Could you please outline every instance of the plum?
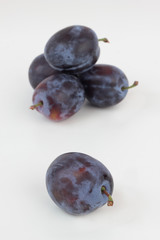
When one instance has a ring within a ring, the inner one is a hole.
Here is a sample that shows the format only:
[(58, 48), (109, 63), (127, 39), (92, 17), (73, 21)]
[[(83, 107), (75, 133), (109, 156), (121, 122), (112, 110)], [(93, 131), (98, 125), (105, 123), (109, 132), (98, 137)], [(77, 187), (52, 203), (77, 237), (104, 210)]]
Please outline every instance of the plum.
[(109, 42), (106, 38), (98, 39), (96, 33), (91, 29), (85, 26), (78, 25), (74, 25), (65, 28), (59, 31), (52, 36), (48, 41), (45, 46), (44, 55), (49, 65), (55, 69), (60, 71), (64, 71), (77, 74), (78, 73), (86, 71), (94, 65), (98, 59), (100, 54), (100, 50), (98, 42), (99, 41)]
[(117, 104), (123, 100), (127, 94), (129, 88), (131, 88), (135, 86), (137, 86), (138, 82), (136, 81), (130, 86), (128, 86), (128, 80), (126, 76), (123, 72), (123, 71), (116, 67), (111, 65), (103, 64), (98, 64), (94, 66), (89, 70), (84, 73), (80, 74), (79, 77), (84, 87), (85, 91), (86, 97), (91, 104), (91, 105), (102, 108), (105, 107), (113, 106), (113, 105)]
[(33, 105), (29, 108), (33, 109), (31, 110), (35, 109), (46, 117), (54, 121), (59, 121), (67, 119), (80, 110), (80, 109), (84, 102), (85, 98), (84, 88), (77, 77), (68, 74), (60, 73), (54, 73), (56, 74), (50, 76), (42, 81), (35, 89), (33, 96)]
[(32, 62), (29, 68), (28, 75), (31, 86), (35, 89), (38, 85), (41, 82), (46, 78), (54, 74), (56, 71), (55, 69), (51, 68), (47, 61), (45, 59), (44, 54), (40, 54), (42, 55), (37, 56)]
[(89, 213), (98, 208), (102, 206), (108, 202), (109, 207), (113, 205), (113, 201), (111, 195), (113, 191), (113, 179), (108, 169), (99, 161), (90, 156), (83, 153), (75, 152), (70, 152), (61, 155), (54, 160), (49, 167), (46, 174), (46, 184), (48, 192), (52, 200), (61, 208), (68, 213), (74, 215), (78, 215), (85, 214)]

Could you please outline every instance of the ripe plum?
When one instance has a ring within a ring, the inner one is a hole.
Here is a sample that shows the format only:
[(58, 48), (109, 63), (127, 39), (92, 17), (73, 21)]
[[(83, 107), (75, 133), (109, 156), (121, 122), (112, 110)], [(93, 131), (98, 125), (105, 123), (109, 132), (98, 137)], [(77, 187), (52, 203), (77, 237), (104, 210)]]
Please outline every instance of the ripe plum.
[(28, 73), (29, 79), (31, 86), (35, 89), (39, 83), (45, 79), (46, 78), (52, 75), (56, 72), (56, 70), (50, 67), (48, 63), (45, 59), (44, 54), (40, 54), (42, 55), (37, 56), (32, 62), (29, 68), (29, 72)]
[(41, 113), (48, 118), (55, 121), (59, 121), (67, 119), (78, 111), (79, 111), (85, 99), (84, 89), (78, 78), (74, 76), (67, 74), (61, 73), (57, 73), (53, 75), (52, 75), (41, 82), (36, 88), (33, 95), (33, 105), (29, 108), (34, 109), (35, 109)]
[(79, 75), (79, 77), (84, 87), (85, 91), (86, 97), (91, 104), (98, 107), (108, 107), (116, 104), (122, 101), (125, 97), (127, 93), (129, 88), (136, 86), (139, 82), (134, 82), (133, 86), (128, 87), (128, 80), (124, 73), (118, 68), (114, 66), (110, 65), (102, 64), (98, 64), (94, 66), (91, 69), (86, 72)]
[[(82, 72), (87, 70), (92, 67), (99, 58), (100, 50), (98, 43), (98, 39), (96, 33), (91, 29), (87, 27), (79, 25), (74, 25), (63, 29), (54, 34), (48, 41), (45, 47), (44, 54), (46, 59), (50, 65), (57, 70), (64, 71), (77, 74), (78, 72)], [(101, 40), (105, 41), (102, 38)], [(107, 41), (109, 40), (104, 39)]]
[(61, 208), (68, 213), (75, 215), (84, 214), (91, 212), (96, 209), (102, 206), (108, 202), (109, 207), (113, 205), (113, 201), (111, 196), (113, 189), (113, 179), (108, 169), (99, 161), (85, 154), (76, 152), (69, 152), (61, 155), (54, 160), (49, 167), (46, 174), (46, 184), (48, 192), (52, 200)]

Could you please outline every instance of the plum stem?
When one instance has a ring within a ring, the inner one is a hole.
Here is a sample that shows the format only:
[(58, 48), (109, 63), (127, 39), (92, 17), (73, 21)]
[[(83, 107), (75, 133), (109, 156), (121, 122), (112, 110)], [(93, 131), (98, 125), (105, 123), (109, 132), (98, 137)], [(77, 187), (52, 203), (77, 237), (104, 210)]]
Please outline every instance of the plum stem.
[(107, 206), (108, 205), (109, 206), (113, 206), (113, 202), (114, 204), (112, 197), (111, 196), (106, 190), (105, 186), (102, 186), (101, 188), (101, 192), (107, 196), (108, 198)]
[(106, 38), (100, 38), (102, 39), (98, 39), (98, 41), (103, 41), (101, 42), (109, 43), (109, 40)]
[(43, 102), (41, 100), (40, 102), (36, 104), (31, 106), (30, 109), (34, 110), (35, 109), (39, 106), (42, 106), (43, 104)]
[(122, 87), (121, 89), (123, 90), (121, 91), (126, 90), (132, 88), (138, 85), (138, 81), (135, 81), (132, 85), (127, 87)]

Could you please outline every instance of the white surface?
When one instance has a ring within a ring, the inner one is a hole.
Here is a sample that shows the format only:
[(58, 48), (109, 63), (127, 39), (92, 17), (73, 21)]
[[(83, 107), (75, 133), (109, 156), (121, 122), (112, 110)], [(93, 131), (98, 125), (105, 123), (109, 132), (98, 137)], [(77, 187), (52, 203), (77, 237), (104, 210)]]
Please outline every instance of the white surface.
[[(14, 239), (19, 240), (48, 240), (52, 239), (61, 240), (83, 239), (88, 240), (107, 239), (111, 240), (120, 239), (133, 240), (137, 239), (146, 240), (160, 238), (159, 228), (160, 204), (160, 155), (159, 151), (160, 141), (160, 11), (160, 0), (141, 0), (137, 1), (119, 0), (80, 1), (70, 0), (65, 1), (43, 0), (0, 0), (0, 27), (1, 31), (0, 44), (0, 77), (1, 87), (0, 100), (1, 104), (0, 147), (0, 238), (4, 240)], [(34, 58), (42, 52), (45, 44), (51, 35), (63, 28), (75, 24), (85, 25), (93, 28), (99, 37), (106, 37), (110, 40), (110, 44), (100, 43), (101, 55), (98, 63), (105, 63), (112, 64), (122, 69), (128, 77), (131, 85), (135, 80), (139, 81), (139, 86), (131, 90), (123, 102), (113, 108), (105, 109), (91, 108), (86, 104), (79, 113), (66, 121), (59, 123), (55, 123), (46, 119), (37, 112), (29, 110), (33, 91), (29, 83), (27, 74), (29, 65)], [(76, 217), (66, 214), (55, 205), (48, 196), (45, 185), (45, 173), (50, 163), (59, 155), (69, 151), (77, 151), (86, 153), (102, 161), (112, 173), (115, 185), (113, 196), (115, 203), (113, 209), (105, 206), (86, 216)]]

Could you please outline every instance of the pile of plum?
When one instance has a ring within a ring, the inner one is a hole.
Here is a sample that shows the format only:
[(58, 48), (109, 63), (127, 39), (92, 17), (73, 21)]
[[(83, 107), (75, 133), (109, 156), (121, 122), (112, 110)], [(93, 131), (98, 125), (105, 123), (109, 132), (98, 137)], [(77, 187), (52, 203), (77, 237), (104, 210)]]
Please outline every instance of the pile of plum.
[(35, 90), (33, 96), (33, 105), (29, 108), (35, 109), (50, 119), (57, 121), (65, 120), (81, 109), (86, 97), (92, 105), (99, 107), (108, 107), (116, 104), (123, 100), (126, 95), (129, 88), (136, 86), (139, 82), (135, 82), (129, 87), (127, 78), (123, 72), (118, 68), (114, 66), (103, 64), (96, 64), (100, 54), (99, 41), (109, 42), (106, 38), (98, 39), (97, 36), (93, 30), (87, 27), (78, 25), (74, 25), (63, 29), (54, 34), (48, 41), (44, 49), (44, 53), (34, 59), (29, 68), (29, 80), (31, 85)]

